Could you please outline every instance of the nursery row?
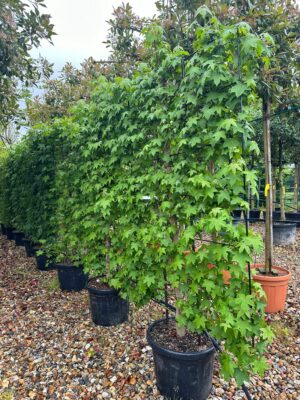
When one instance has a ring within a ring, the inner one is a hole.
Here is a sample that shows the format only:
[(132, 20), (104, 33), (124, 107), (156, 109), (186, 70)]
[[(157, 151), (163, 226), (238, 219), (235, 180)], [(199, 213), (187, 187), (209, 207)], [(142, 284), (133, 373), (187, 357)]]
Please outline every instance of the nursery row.
[[(45, 255), (50, 263), (54, 262), (62, 276), (75, 266), (83, 279), (86, 274), (95, 279), (91, 285), (117, 296), (126, 315), (129, 301), (141, 307), (152, 299), (161, 300), (170, 290), (176, 301), (176, 327), (160, 322), (149, 328), (148, 339), (156, 355), (159, 388), (162, 394), (188, 399), (206, 398), (210, 392), (214, 350), (204, 331), (224, 344), (220, 360), (225, 379), (235, 377), (239, 385), (249, 379), (249, 373), (263, 373), (267, 366), (263, 353), (273, 334), (264, 319), (265, 299), (261, 286), (254, 281), (249, 293), (249, 272), (252, 253), (263, 248), (260, 237), (233, 222), (232, 211), (237, 208), (247, 210), (246, 187), (250, 185), (254, 195), (256, 191), (256, 173), (247, 169), (247, 158), (258, 146), (252, 141), (248, 115), (256, 92), (257, 68), (268, 59), (270, 51), (265, 42), (251, 33), (247, 24), (224, 26), (214, 18), (204, 15), (193, 44), (194, 53), (190, 55), (179, 48), (172, 49), (164, 42), (161, 30), (154, 26), (149, 29), (147, 40), (153, 49), (152, 59), (140, 66), (132, 79), (117, 79), (110, 83), (102, 77), (95, 85), (90, 103), (82, 101), (72, 110), (71, 116), (36, 126), (0, 162), (0, 219), (5, 229), (14, 228), (37, 246), (37, 255)], [(191, 363), (194, 367), (181, 373), (169, 372), (163, 359), (173, 356)], [(240, 78), (237, 69), (238, 65), (245, 74)], [(186, 393), (186, 380), (192, 392)], [(205, 361), (209, 367), (203, 368), (200, 360)], [(240, 44), (240, 53), (237, 52), (237, 40)], [(244, 134), (244, 147), (240, 139)]]

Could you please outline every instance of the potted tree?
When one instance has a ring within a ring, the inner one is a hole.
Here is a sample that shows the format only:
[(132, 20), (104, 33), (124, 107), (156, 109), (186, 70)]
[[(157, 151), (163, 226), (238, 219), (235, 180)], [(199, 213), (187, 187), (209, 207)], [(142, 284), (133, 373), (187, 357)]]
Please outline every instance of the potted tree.
[[(161, 27), (151, 26), (145, 42), (152, 47), (152, 57), (148, 65), (142, 65), (132, 80), (119, 83), (118, 97), (129, 106), (122, 120), (110, 118), (109, 125), (116, 124), (115, 135), (103, 144), (111, 150), (113, 159), (118, 160), (113, 173), (119, 173), (119, 182), (103, 195), (101, 203), (112, 202), (118, 207), (118, 217), (114, 222), (114, 233), (111, 237), (109, 254), (115, 273), (111, 283), (137, 305), (145, 304), (152, 298), (161, 299), (167, 287), (175, 301), (177, 310), (176, 321), (157, 321), (148, 328), (147, 337), (153, 350), (158, 388), (162, 394), (175, 399), (204, 399), (208, 397), (212, 383), (214, 347), (203, 331), (208, 332), (218, 340), (224, 340), (224, 352), (221, 357), (222, 373), (227, 378), (235, 376), (239, 384), (248, 379), (250, 371), (262, 373), (267, 366), (261, 351), (272, 335), (263, 318), (265, 305), (260, 285), (253, 284), (253, 292), (249, 293), (248, 276), (245, 266), (251, 259), (251, 252), (260, 245), (260, 240), (251, 233), (248, 237), (243, 226), (233, 226), (231, 212), (235, 208), (246, 208), (243, 176), (255, 189), (255, 176), (246, 169), (241, 153), (241, 132), (245, 130), (244, 124), (246, 115), (240, 115), (240, 95), (246, 107), (255, 84), (255, 72), (258, 66), (257, 49), (267, 57), (265, 44), (252, 34), (248, 25), (224, 26), (204, 8), (199, 10), (200, 25), (194, 24), (196, 38), (193, 43), (194, 54), (189, 56), (182, 48), (171, 49), (162, 39)], [(240, 80), (237, 74), (238, 57), (236, 47), (238, 36), (242, 44), (242, 67), (247, 67), (250, 75)], [(227, 270), (231, 273), (230, 285), (224, 285), (222, 270)], [(260, 345), (253, 349), (250, 337), (255, 334)], [(252, 148), (247, 132), (246, 149)], [(192, 251), (196, 237), (199, 251)]]
[[(260, 20), (262, 24), (258, 24), (255, 29), (259, 32), (267, 32), (275, 37), (276, 43), (272, 60), (272, 68), (271, 72), (261, 67), (261, 86), (259, 92), (263, 104), (262, 108), (263, 122), (264, 150), (265, 178), (266, 214), (265, 223), (265, 261), (264, 265), (255, 265), (253, 269), (257, 272), (253, 279), (261, 284), (266, 294), (267, 301), (266, 312), (276, 312), (284, 309), (288, 285), (291, 275), (289, 271), (273, 264), (273, 222), (272, 207), (273, 203), (272, 182), (271, 157), (271, 112), (272, 102), (276, 102), (277, 95), (281, 97), (281, 102), (288, 102), (289, 93), (297, 76), (297, 69), (291, 75), (290, 67), (296, 63), (297, 45), (294, 32), (299, 22), (299, 14), (294, 3), (286, 3), (284, 8), (277, 7), (276, 1), (272, 6), (269, 2), (259, 2), (260, 14), (266, 16), (265, 11), (268, 10), (267, 17)], [(280, 93), (277, 91), (280, 87)]]
[[(72, 265), (83, 265), (84, 273), (91, 276), (85, 287), (89, 290), (91, 315), (93, 322), (98, 325), (109, 326), (128, 321), (129, 303), (119, 295), (118, 291), (113, 288), (110, 283), (113, 273), (108, 253), (109, 249), (110, 238), (113, 233), (113, 220), (117, 218), (116, 211), (110, 204), (107, 196), (114, 182), (114, 176), (107, 160), (109, 154), (107, 149), (102, 146), (102, 130), (106, 129), (106, 136), (110, 135), (104, 122), (111, 118), (111, 108), (110, 84), (104, 80), (100, 84), (102, 91), (94, 95), (94, 101), (90, 104), (79, 103), (73, 110), (72, 117), (57, 121), (56, 128), (60, 133), (60, 138), (64, 141), (63, 152), (60, 157), (61, 162), (57, 166), (55, 186), (54, 190), (56, 194), (56, 212), (53, 218), (53, 223), (57, 228), (55, 243), (51, 243), (51, 250), (59, 261), (66, 254)], [(56, 264), (59, 275), (66, 272), (66, 267)], [(77, 267), (72, 271), (80, 271)], [(97, 130), (95, 135), (95, 125)]]

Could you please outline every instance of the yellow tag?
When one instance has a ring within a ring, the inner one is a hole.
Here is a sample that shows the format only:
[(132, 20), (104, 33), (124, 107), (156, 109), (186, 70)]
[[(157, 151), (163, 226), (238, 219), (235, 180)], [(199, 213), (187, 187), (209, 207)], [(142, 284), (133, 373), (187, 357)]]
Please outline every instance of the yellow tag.
[(268, 184), (270, 183), (266, 184), (264, 194), (266, 198), (268, 195), (268, 193), (270, 189), (270, 184)]

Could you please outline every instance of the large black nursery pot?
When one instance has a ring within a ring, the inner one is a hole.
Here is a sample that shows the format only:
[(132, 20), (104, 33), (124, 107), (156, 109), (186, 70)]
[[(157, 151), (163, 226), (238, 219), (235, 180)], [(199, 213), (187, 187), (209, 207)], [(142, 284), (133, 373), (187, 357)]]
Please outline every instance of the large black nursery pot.
[(1, 223), (1, 233), (2, 235), (6, 235), (7, 228), (6, 228), (5, 224)]
[(297, 224), (295, 223), (288, 222), (284, 221), (280, 222), (275, 222), (273, 225), (273, 239), (274, 245), (281, 245), (281, 246), (294, 244), (296, 241), (296, 228)]
[(6, 227), (6, 235), (8, 240), (14, 240), (14, 233), (13, 235), (14, 228), (10, 227)]
[(25, 234), (23, 232), (17, 231), (13, 231), (14, 238), (16, 246), (24, 246), (24, 244), (23, 239), (25, 238)]
[(24, 237), (23, 242), (25, 249), (27, 257), (33, 257), (35, 255), (33, 247), (34, 247), (33, 242), (29, 239), (25, 238)]
[(155, 367), (157, 386), (161, 394), (169, 399), (176, 400), (205, 400), (211, 392), (215, 350), (213, 345), (207, 349), (196, 352), (182, 353), (167, 349), (160, 346), (153, 340), (152, 333), (157, 325), (166, 321), (164, 320), (158, 320), (151, 324), (147, 332), (147, 339), (150, 346), (152, 347)]
[(240, 219), (241, 217), (241, 211), (243, 210), (239, 209), (236, 209), (232, 210), (231, 214), (234, 218), (235, 219)]
[(41, 252), (41, 248), (37, 247), (33, 247), (32, 252), (33, 250), (33, 255), (35, 255), (37, 265), (37, 269), (41, 271), (47, 271), (55, 269), (55, 264), (54, 264), (52, 259), (47, 256), (46, 253), (43, 252), (42, 254), (37, 254), (40, 250)]
[(255, 222), (260, 220), (260, 210), (258, 209), (253, 209), (249, 211), (249, 218), (251, 222)]
[(281, 216), (281, 212), (279, 211), (273, 211), (273, 220), (276, 221), (280, 221)]
[(84, 272), (82, 266), (76, 266), (61, 264), (55, 264), (55, 268), (57, 269), (58, 277), (61, 290), (72, 291), (79, 291), (86, 287), (88, 276)]
[(121, 298), (117, 290), (110, 288), (97, 288), (92, 286), (92, 280), (89, 280), (87, 287), (90, 298), (90, 310), (93, 322), (97, 325), (104, 326), (112, 326), (120, 324), (128, 320), (129, 308), (129, 302)]
[(293, 222), (296, 222), (297, 226), (297, 228), (300, 228), (300, 212), (287, 212), (286, 215), (286, 219)]

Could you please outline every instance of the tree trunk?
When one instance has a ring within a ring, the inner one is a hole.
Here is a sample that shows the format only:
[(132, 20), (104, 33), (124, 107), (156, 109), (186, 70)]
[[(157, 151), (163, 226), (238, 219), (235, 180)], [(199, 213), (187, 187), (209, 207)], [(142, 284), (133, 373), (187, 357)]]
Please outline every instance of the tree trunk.
[[(179, 327), (177, 323), (176, 324), (176, 331), (177, 337), (181, 337), (181, 338), (185, 336), (186, 332), (186, 328), (184, 327)], [(175, 290), (176, 298), (177, 299), (183, 299), (184, 297), (179, 288)], [(181, 313), (178, 307), (176, 309), (176, 319), (179, 315), (180, 316)]]
[[(105, 266), (106, 278), (109, 278), (110, 274), (110, 258), (108, 253), (106, 253), (105, 258)], [(105, 246), (107, 249), (108, 252), (111, 245), (109, 237), (107, 237), (105, 242)]]
[(280, 134), (279, 143), (279, 175), (280, 195), (280, 219), (281, 221), (285, 221), (285, 210), (284, 203), (285, 191), (283, 173), (283, 147), (282, 138)]
[(272, 177), (271, 154), (271, 148), (270, 125), (270, 102), (268, 94), (263, 100), (263, 123), (264, 145), (264, 152), (265, 174), (265, 181), (266, 185), (265, 189), (266, 205), (265, 237), (265, 269), (266, 273), (272, 273), (273, 255), (273, 226), (272, 205), (273, 201), (272, 184)]
[[(179, 225), (175, 216), (171, 216), (169, 221), (171, 225), (176, 225), (176, 232), (173, 237), (172, 240), (173, 243), (177, 243), (180, 233), (181, 229)], [(178, 337), (184, 337), (186, 333), (186, 328), (184, 327), (179, 327), (177, 323), (176, 324), (176, 333)], [(180, 289), (180, 283), (178, 288), (175, 289), (175, 294), (176, 300), (183, 300), (184, 296)], [(180, 311), (179, 307), (176, 307), (176, 318), (181, 315), (181, 311)], [(171, 258), (170, 261), (172, 260)]]
[(299, 190), (299, 166), (298, 162), (295, 162), (294, 165), (294, 205), (295, 211), (298, 211), (298, 207), (299, 195), (298, 196)]
[(281, 221), (285, 221), (286, 220), (285, 213), (285, 204), (284, 206), (285, 191), (283, 175), (283, 170), (281, 166), (279, 172), (280, 191), (280, 219)]

